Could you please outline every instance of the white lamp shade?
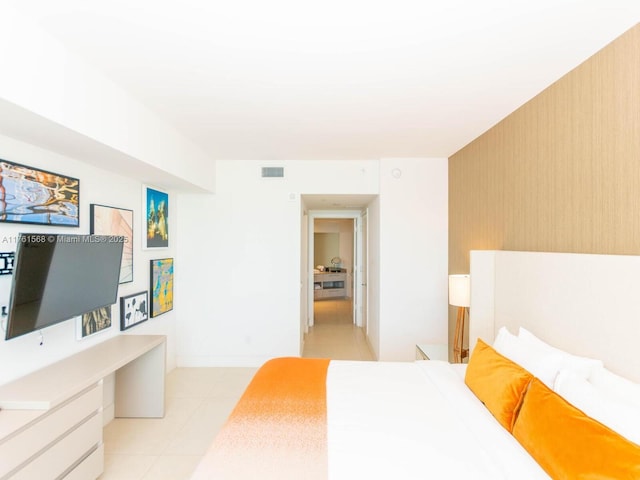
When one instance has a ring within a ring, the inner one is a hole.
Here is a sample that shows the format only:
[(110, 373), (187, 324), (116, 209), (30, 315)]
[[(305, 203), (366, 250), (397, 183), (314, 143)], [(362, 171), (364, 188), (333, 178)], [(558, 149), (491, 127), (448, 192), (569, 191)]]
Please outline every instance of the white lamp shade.
[(466, 274), (459, 275), (449, 275), (449, 304), (454, 306), (465, 307), (470, 307), (470, 275)]

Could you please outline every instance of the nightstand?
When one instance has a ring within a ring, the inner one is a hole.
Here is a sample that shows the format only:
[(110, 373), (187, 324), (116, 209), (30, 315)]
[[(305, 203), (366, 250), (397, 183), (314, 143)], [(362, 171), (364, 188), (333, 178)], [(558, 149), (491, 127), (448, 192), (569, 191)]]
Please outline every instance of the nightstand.
[(437, 360), (448, 361), (449, 352), (448, 345), (444, 344), (417, 344), (416, 347), (416, 360)]

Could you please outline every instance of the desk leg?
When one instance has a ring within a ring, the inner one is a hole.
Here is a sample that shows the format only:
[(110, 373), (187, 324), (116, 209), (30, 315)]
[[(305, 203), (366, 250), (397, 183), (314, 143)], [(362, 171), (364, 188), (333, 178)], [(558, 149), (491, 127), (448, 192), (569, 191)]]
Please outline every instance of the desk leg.
[(160, 418), (164, 417), (165, 409), (165, 353), (166, 343), (164, 342), (145, 354), (133, 360), (116, 371), (115, 380), (115, 417), (137, 417)]

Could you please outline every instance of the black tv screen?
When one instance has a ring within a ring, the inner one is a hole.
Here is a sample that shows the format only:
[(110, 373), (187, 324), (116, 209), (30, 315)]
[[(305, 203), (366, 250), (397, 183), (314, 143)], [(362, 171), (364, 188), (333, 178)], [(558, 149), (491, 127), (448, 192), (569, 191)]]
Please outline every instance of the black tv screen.
[(7, 340), (69, 319), (98, 308), (114, 304), (117, 299), (120, 266), (124, 240), (122, 237), (90, 235), (25, 234), (20, 234), (14, 261), (14, 267), (6, 335)]

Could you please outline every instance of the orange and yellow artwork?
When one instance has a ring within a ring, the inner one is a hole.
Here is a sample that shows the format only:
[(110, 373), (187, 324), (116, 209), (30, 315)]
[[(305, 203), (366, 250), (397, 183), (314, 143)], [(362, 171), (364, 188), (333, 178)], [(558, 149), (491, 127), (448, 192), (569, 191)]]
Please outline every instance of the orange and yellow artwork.
[(151, 314), (152, 318), (167, 312), (173, 309), (173, 281), (174, 267), (173, 258), (159, 259), (151, 260), (151, 284), (150, 289), (152, 293)]

